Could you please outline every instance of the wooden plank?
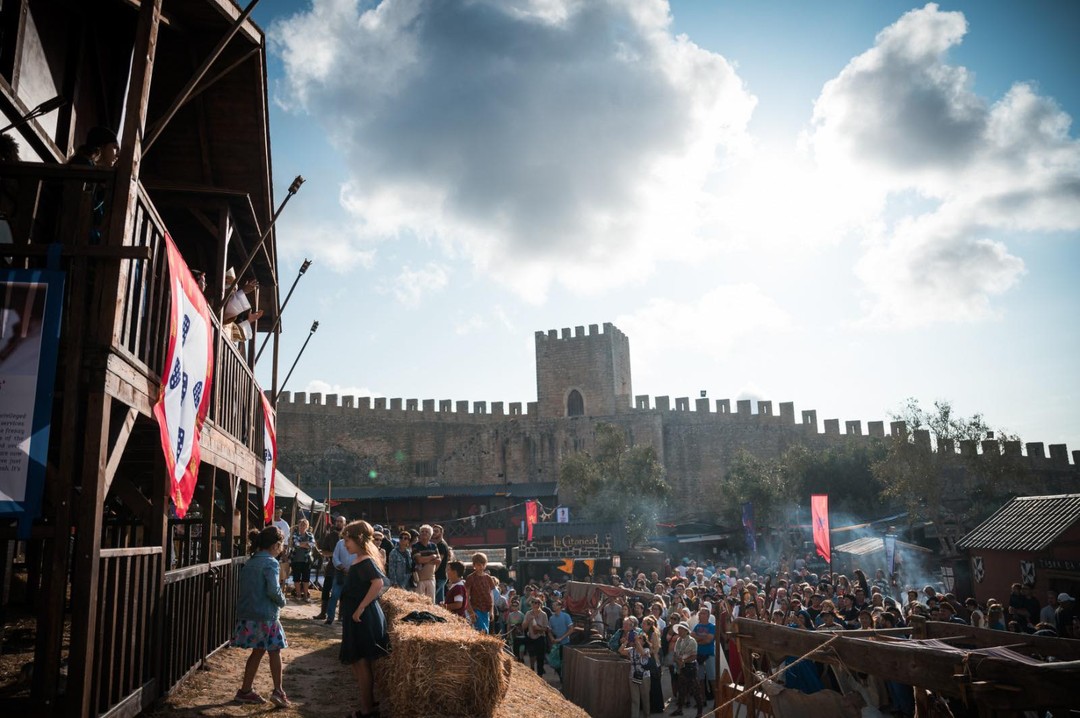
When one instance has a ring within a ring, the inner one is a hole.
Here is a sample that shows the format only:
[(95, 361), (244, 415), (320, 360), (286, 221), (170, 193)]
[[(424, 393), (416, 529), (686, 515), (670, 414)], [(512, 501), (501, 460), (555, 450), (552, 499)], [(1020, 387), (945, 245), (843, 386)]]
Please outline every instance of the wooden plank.
[[(150, 258), (150, 251), (144, 247), (78, 246), (66, 245), (60, 249), (60, 257), (85, 257), (97, 259), (136, 260), (146, 260)], [(18, 258), (36, 258), (49, 256), (51, 245), (40, 244), (20, 245), (4, 244), (0, 250), (0, 256)]]
[(157, 695), (157, 679), (150, 679), (106, 712), (100, 715), (99, 718), (134, 718), (142, 713), (152, 705)]
[(926, 637), (940, 640), (951, 638), (954, 645), (982, 648), (1009, 645), (1012, 650), (1028, 655), (1051, 655), (1059, 660), (1068, 661), (1080, 660), (1080, 640), (1019, 634), (947, 622), (935, 621), (926, 621)]
[(126, 557), (141, 556), (157, 554), (162, 554), (162, 547), (158, 546), (141, 546), (137, 547), (129, 547), (113, 549), (102, 549), (100, 553), (101, 558)]
[(132, 406), (128, 411), (107, 461), (104, 479), (106, 496), (108, 492), (126, 447), (139, 412)]

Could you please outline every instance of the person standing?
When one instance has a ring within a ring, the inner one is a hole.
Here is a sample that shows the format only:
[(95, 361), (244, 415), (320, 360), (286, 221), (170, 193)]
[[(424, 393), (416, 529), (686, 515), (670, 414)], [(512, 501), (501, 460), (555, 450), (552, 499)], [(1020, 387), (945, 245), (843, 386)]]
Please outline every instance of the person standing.
[(531, 608), (525, 615), (522, 626), (526, 636), (525, 647), (530, 660), (530, 668), (536, 669), (537, 675), (544, 677), (544, 667), (547, 651), (547, 637), (549, 629), (548, 615), (543, 611), (543, 603), (541, 599), (534, 597), (531, 601)]
[(297, 529), (291, 536), (291, 546), (290, 561), (294, 584), (300, 601), (310, 602), (309, 587), (311, 568), (311, 552), (315, 545), (314, 535), (310, 532), (308, 519), (304, 518), (299, 521)]
[(561, 601), (557, 600), (552, 605), (553, 613), (549, 618), (549, 634), (554, 645), (558, 647), (559, 666), (555, 669), (561, 679), (561, 663), (563, 647), (569, 644), (571, 634), (575, 631), (572, 617), (568, 614), (563, 612), (563, 606)]
[(290, 703), (282, 687), (282, 668), (280, 651), (287, 647), (286, 635), (280, 621), (280, 609), (287, 604), (278, 580), (279, 566), (275, 557), (281, 553), (284, 539), (277, 527), (269, 526), (259, 531), (253, 530), (249, 535), (253, 554), (240, 571), (236, 609), (237, 619), (229, 646), (250, 649), (251, 653), (246, 663), (241, 686), (233, 697), (235, 702), (260, 705), (266, 701), (253, 688), (254, 679), (264, 654), (269, 654), (269, 665), (274, 686), (270, 699), (276, 706), (287, 707)]
[(283, 508), (276, 508), (274, 515), (274, 519), (271, 525), (273, 525), (281, 531), (283, 538), (283, 549), (281, 555), (278, 557), (280, 569), (280, 583), (283, 591), (287, 589), (287, 582), (290, 570), (288, 553), (285, 549), (291, 546), (290, 540), (291, 536), (291, 528), (288, 522), (283, 517)]
[(465, 569), (463, 564), (459, 561), (451, 561), (448, 567), (448, 580), (451, 586), (446, 592), (446, 600), (444, 606), (450, 612), (467, 620), (468, 600), (468, 595), (465, 582), (462, 578)]
[(378, 715), (374, 708), (374, 675), (372, 661), (389, 654), (389, 641), (385, 618), (378, 599), (384, 584), (384, 578), (380, 547), (376, 544), (372, 526), (365, 521), (359, 520), (346, 525), (342, 533), (345, 548), (353, 558), (346, 568), (346, 575), (341, 593), (341, 602), (343, 618), (343, 631), (339, 657), (342, 663), (350, 666), (359, 688), (359, 710), (351, 714), (354, 718), (373, 718)]
[(698, 614), (698, 622), (695, 626), (692, 634), (697, 644), (698, 680), (703, 683), (703, 694), (706, 700), (714, 699), (713, 694), (713, 685), (716, 679), (716, 665), (715, 646), (716, 626), (710, 622), (710, 613), (708, 609), (699, 609)]
[[(336, 608), (343, 589), (348, 570), (354, 561), (356, 557), (348, 548), (348, 544), (344, 539), (346, 529), (342, 529), (342, 536), (332, 554), (332, 561), (336, 570), (335, 579), (327, 607), (327, 617), (325, 621), (326, 625), (333, 624), (336, 614)], [(377, 546), (374, 552), (378, 555)]]
[(629, 677), (631, 712), (631, 718), (637, 718), (650, 715), (649, 697), (651, 681), (649, 667), (651, 652), (648, 641), (641, 631), (635, 631), (632, 635), (620, 649), (620, 654), (629, 659), (630, 673)]
[(465, 582), (468, 595), (468, 609), (473, 627), (484, 633), (488, 633), (490, 628), (490, 619), (493, 608), (493, 597), (492, 592), (497, 585), (497, 580), (490, 574), (486, 573), (487, 559), (486, 554), (479, 552), (472, 555), (473, 572), (468, 576)]
[(388, 554), (388, 566), (387, 575), (390, 586), (408, 590), (412, 572), (411, 543), (411, 534), (404, 530), (400, 535), (398, 545)]
[(452, 550), (444, 537), (444, 528), (436, 523), (433, 527), (432, 541), (435, 543), (440, 556), (440, 561), (435, 573), (436, 587), (435, 602), (440, 604), (443, 603), (445, 596), (445, 590), (448, 582), (447, 569), (448, 564), (453, 558), (453, 554)]
[(325, 532), (316, 545), (323, 557), (323, 576), (321, 596), (321, 606), (320, 613), (314, 617), (314, 620), (326, 620), (328, 604), (337, 572), (332, 560), (332, 555), (340, 538), (340, 533), (346, 524), (345, 516), (339, 515), (334, 517), (334, 522), (332, 528)]
[(435, 573), (441, 560), (437, 546), (432, 541), (433, 530), (431, 526), (425, 524), (420, 527), (418, 540), (413, 547), (413, 561), (419, 576), (416, 592), (427, 597), (430, 601), (434, 602), (436, 597), (436, 587)]

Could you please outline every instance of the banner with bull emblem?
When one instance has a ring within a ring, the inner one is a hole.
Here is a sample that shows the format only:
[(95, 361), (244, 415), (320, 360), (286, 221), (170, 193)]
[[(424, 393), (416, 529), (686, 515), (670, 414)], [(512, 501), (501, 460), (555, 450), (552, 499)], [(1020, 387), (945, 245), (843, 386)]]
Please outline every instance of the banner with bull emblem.
[(264, 419), (264, 458), (262, 484), (262, 495), (264, 510), (264, 520), (268, 525), (274, 520), (275, 504), (275, 483), (277, 448), (276, 443), (276, 415), (265, 394), (260, 392), (262, 403)]
[(164, 236), (166, 246), (170, 287), (170, 334), (158, 400), (153, 411), (157, 420), (168, 473), (169, 489), (179, 519), (185, 516), (195, 489), (200, 459), (199, 437), (208, 409), (213, 368), (213, 336), (207, 304), (197, 283), (169, 235)]

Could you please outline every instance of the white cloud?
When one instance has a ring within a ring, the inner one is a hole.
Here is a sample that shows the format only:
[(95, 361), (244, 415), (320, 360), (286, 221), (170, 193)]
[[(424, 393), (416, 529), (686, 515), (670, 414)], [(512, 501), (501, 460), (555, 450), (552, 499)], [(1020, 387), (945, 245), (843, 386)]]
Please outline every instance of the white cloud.
[(425, 296), (439, 292), (449, 284), (449, 272), (446, 267), (433, 263), (429, 263), (424, 266), (415, 270), (408, 266), (403, 267), (401, 271), (390, 286), (389, 290), (399, 302), (407, 306), (417, 307)]
[(324, 397), (331, 394), (341, 396), (360, 396), (381, 397), (386, 395), (375, 391), (367, 387), (361, 387), (353, 385), (344, 386), (340, 384), (332, 384), (320, 379), (309, 380), (304, 390), (310, 395), (312, 393), (321, 393)]
[(688, 351), (721, 359), (745, 344), (744, 337), (791, 331), (791, 320), (788, 314), (756, 285), (745, 283), (717, 287), (691, 302), (666, 299), (653, 299), (636, 312), (618, 317), (614, 323), (629, 336), (633, 338), (635, 362), (639, 356), (646, 365), (661, 353)]
[(361, 236), (354, 228), (343, 223), (321, 222), (301, 218), (281, 221), (277, 234), (279, 251), (285, 259), (311, 258), (319, 265), (337, 273), (345, 273), (357, 268), (371, 269), (377, 253), (369, 240)]
[(448, 252), (462, 252), (478, 267), (524, 297), (538, 301), (553, 281), (581, 291), (597, 291), (645, 272), (657, 258), (678, 255), (680, 244), (694, 237), (703, 187), (722, 152), (741, 146), (755, 101), (726, 59), (672, 33), (666, 0), (478, 0), (467, 3), (432, 0), (386, 0), (367, 10), (354, 0), (314, 0), (311, 9), (274, 25), (270, 34), (286, 65), (283, 104), (308, 111), (343, 152), (352, 172), (341, 199), (362, 235), (382, 238), (411, 235), (439, 242)]
[(486, 319), (479, 314), (474, 314), (466, 318), (455, 321), (454, 332), (459, 336), (464, 336), (480, 332), (487, 328), (488, 324)]
[[(874, 47), (852, 60), (837, 77), (825, 84), (814, 110), (813, 129), (807, 139), (817, 162), (840, 179), (837, 186), (874, 188), (893, 226), (889, 230), (867, 236), (866, 253), (855, 269), (869, 293), (869, 320), (878, 324), (916, 325), (937, 321), (968, 321), (993, 316), (991, 300), (1019, 281), (1025, 266), (996, 236), (1004, 232), (1080, 229), (1080, 144), (1069, 136), (1070, 118), (1049, 98), (1039, 96), (1032, 85), (1018, 82), (999, 102), (991, 103), (974, 94), (970, 72), (946, 62), (946, 51), (960, 43), (968, 27), (960, 12), (941, 12), (934, 3), (908, 13), (879, 34)], [(906, 193), (922, 197), (935, 207), (920, 214), (889, 217), (885, 199)]]

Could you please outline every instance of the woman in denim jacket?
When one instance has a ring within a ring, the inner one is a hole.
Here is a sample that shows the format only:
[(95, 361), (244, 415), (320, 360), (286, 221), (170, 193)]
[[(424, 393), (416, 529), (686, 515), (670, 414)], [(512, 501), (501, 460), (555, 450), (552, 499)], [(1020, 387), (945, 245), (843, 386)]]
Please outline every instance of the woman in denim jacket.
[(287, 646), (285, 634), (279, 619), (281, 608), (285, 606), (286, 600), (279, 583), (279, 563), (274, 557), (281, 553), (284, 535), (273, 525), (259, 531), (251, 531), (249, 535), (253, 553), (240, 572), (236, 612), (237, 618), (231, 643), (231, 647), (248, 648), (253, 650), (247, 661), (242, 685), (234, 697), (235, 702), (256, 704), (266, 702), (253, 688), (253, 682), (264, 653), (269, 653), (269, 664), (274, 687), (270, 699), (274, 704), (285, 707), (291, 704), (282, 688), (282, 668), (280, 651)]

